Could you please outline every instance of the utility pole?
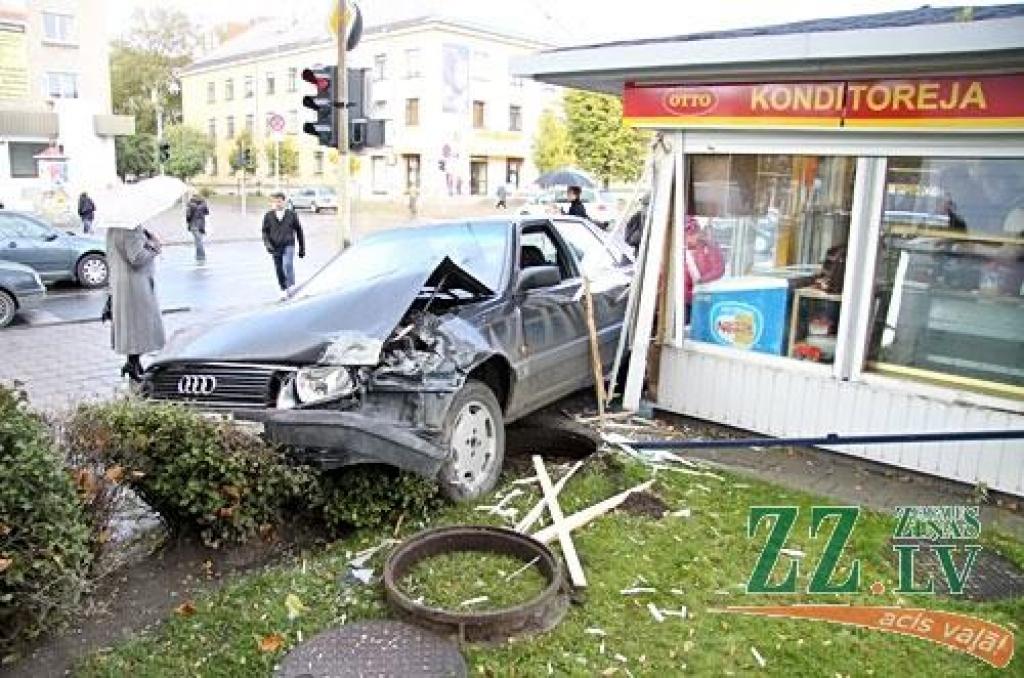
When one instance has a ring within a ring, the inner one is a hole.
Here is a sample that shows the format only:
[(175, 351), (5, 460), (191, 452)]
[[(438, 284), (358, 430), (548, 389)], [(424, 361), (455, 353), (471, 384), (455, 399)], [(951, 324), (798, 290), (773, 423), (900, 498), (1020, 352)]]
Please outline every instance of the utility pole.
[(338, 0), (337, 65), (338, 90), (340, 101), (335, 103), (339, 108), (337, 141), (338, 139), (339, 164), (338, 173), (339, 203), (337, 214), (342, 249), (346, 249), (351, 243), (351, 228), (350, 173), (348, 148), (349, 144), (349, 122), (348, 105), (349, 99), (346, 60), (348, 24), (346, 13), (346, 0)]
[(163, 111), (158, 92), (156, 87), (151, 87), (151, 101), (154, 106), (156, 121), (156, 140), (157, 152), (158, 172), (159, 176), (164, 174), (164, 164), (161, 156), (160, 147), (163, 140)]

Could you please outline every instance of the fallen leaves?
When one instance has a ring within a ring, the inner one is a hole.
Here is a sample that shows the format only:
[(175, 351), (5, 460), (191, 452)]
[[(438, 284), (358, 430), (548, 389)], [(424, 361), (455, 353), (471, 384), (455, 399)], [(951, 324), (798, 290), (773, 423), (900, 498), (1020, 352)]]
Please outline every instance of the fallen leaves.
[(260, 651), (266, 653), (273, 653), (278, 651), (283, 647), (284, 641), (284, 637), (276, 633), (263, 636), (258, 643)]
[(115, 465), (107, 470), (104, 475), (105, 479), (112, 483), (117, 484), (121, 482), (125, 475), (125, 470), (123, 466)]
[(175, 608), (175, 613), (184, 617), (190, 617), (196, 613), (197, 609), (193, 601), (187, 600)]

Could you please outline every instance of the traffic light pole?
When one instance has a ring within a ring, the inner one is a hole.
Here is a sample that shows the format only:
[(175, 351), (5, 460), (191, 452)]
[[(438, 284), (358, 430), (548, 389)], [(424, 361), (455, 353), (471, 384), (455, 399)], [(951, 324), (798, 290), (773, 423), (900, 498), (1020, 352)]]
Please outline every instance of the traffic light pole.
[(348, 81), (346, 63), (348, 21), (346, 15), (346, 0), (338, 0), (337, 67), (337, 89), (340, 101), (334, 104), (339, 107), (337, 140), (339, 156), (338, 181), (338, 205), (337, 214), (341, 246), (345, 250), (351, 243), (351, 210), (350, 187), (349, 144)]

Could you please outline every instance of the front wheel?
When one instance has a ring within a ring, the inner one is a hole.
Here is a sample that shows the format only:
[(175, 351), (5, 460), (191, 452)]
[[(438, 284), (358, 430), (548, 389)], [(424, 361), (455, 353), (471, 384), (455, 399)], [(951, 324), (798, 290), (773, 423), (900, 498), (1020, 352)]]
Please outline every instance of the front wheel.
[(14, 297), (4, 290), (0, 290), (0, 328), (8, 326), (13, 320), (17, 311), (17, 303)]
[(88, 254), (80, 259), (77, 265), (76, 275), (79, 282), (82, 286), (90, 289), (102, 287), (107, 284), (109, 275), (109, 268), (106, 260), (104, 256), (99, 254)]
[(438, 478), (442, 492), (455, 502), (474, 500), (495, 488), (502, 469), (505, 449), (505, 432), (501, 408), (492, 390), (481, 382), (472, 380), (467, 382), (454, 398), (445, 419), (442, 436), (443, 447), (448, 451), (448, 457), (441, 469)]

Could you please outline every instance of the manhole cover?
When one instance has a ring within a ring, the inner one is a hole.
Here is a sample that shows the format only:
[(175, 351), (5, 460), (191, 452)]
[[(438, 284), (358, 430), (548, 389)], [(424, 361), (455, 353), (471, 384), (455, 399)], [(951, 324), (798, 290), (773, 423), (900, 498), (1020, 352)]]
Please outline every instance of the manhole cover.
[(325, 632), (296, 647), (284, 658), (275, 674), (276, 678), (393, 678), (410, 676), (462, 678), (467, 675), (466, 663), (455, 644), (429, 631), (413, 625), (394, 621), (367, 621), (348, 624)]
[[(934, 544), (929, 540), (900, 539), (898, 543), (902, 545), (914, 544), (920, 547), (914, 558), (914, 578), (915, 586), (920, 586), (930, 579), (934, 582), (935, 592), (942, 595), (982, 602), (1009, 599), (1024, 596), (1024, 573), (1012, 562), (985, 547), (978, 554), (965, 586), (963, 596), (951, 596), (942, 567), (936, 554), (929, 547)], [(964, 565), (964, 551), (953, 550), (955, 566), (959, 570)], [(893, 561), (897, 567), (896, 552), (892, 551)]]

